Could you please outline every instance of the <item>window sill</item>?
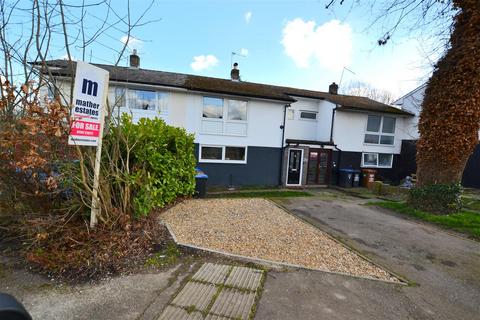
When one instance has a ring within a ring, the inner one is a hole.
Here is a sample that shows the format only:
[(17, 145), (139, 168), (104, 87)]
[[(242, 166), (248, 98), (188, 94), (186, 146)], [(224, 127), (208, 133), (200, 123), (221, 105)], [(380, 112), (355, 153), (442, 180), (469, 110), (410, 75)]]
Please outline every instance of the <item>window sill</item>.
[(395, 144), (383, 144), (367, 143), (363, 143), (363, 145), (368, 146), (386, 147), (395, 147)]
[(393, 167), (391, 166), (374, 166), (362, 165), (361, 168), (372, 169), (390, 169)]
[(202, 117), (202, 119), (201, 117), (202, 121), (211, 121), (218, 122), (222, 122), (225, 120), (222, 118), (212, 118)]
[(247, 164), (247, 162), (245, 161), (226, 160), (205, 160), (201, 159), (200, 158), (199, 163), (209, 163), (226, 164)]
[(197, 134), (204, 135), (208, 135), (223, 136), (227, 136), (242, 137), (246, 137), (249, 135), (245, 134), (231, 134), (221, 133), (205, 132), (200, 132)]

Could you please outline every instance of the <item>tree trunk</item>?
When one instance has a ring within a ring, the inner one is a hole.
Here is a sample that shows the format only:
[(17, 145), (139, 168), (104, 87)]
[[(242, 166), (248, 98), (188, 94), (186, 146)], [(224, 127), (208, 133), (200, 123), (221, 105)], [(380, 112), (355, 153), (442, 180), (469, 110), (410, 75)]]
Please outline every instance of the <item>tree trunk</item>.
[(419, 123), (420, 138), (417, 145), (417, 172), (419, 185), (442, 184), (450, 184), (460, 182), (466, 162), (477, 144), (480, 121), (480, 0), (454, 0), (454, 5), (458, 12), (454, 20), (453, 31), (450, 38), (450, 47), (444, 56), (438, 61), (432, 76), (428, 82)]

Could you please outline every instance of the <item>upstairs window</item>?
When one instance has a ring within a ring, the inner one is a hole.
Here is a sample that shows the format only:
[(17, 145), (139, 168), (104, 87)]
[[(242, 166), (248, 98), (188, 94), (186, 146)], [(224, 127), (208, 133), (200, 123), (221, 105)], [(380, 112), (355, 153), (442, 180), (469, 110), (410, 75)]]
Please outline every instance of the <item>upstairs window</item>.
[(305, 111), (300, 111), (300, 117), (301, 119), (316, 120), (317, 118), (317, 112)]
[(228, 102), (228, 120), (232, 120), (245, 121), (247, 120), (247, 103), (246, 101), (234, 100), (227, 100)]
[(394, 143), (394, 139), (396, 119), (393, 117), (372, 115), (368, 115), (366, 131), (364, 139), (364, 143), (370, 144), (393, 145)]
[(142, 110), (143, 111), (157, 112), (162, 115), (166, 115), (168, 112), (168, 93), (156, 91), (133, 89), (118, 86), (109, 89), (109, 102), (111, 107), (129, 109), (133, 112)]
[(224, 135), (245, 136), (247, 135), (247, 120), (248, 116), (247, 107), (247, 101), (243, 100), (239, 100), (204, 96), (203, 99), (201, 126), (201, 133), (206, 134)]
[(132, 109), (148, 110), (153, 111), (157, 110), (157, 97), (155, 91), (137, 90), (132, 90), (128, 90), (129, 94), (129, 108)]
[(219, 98), (205, 97), (203, 99), (203, 118), (218, 119), (223, 119), (223, 99)]
[(124, 108), (126, 108), (126, 89), (122, 87), (115, 87), (115, 98), (113, 102), (112, 102), (115, 107)]

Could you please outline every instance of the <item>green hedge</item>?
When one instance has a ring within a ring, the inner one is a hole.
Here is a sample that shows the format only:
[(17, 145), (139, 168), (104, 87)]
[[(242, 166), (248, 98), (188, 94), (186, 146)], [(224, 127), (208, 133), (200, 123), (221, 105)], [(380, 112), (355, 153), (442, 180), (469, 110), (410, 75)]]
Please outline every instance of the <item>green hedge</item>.
[(461, 196), (462, 190), (462, 186), (459, 184), (451, 184), (447, 185), (441, 184), (437, 184), (433, 185), (429, 185), (420, 187), (416, 187), (410, 190), (408, 201), (408, 204), (414, 208), (429, 212), (435, 214), (447, 214), (457, 212), (462, 208)]
[[(163, 120), (157, 118), (153, 119), (141, 119), (137, 124), (133, 123), (130, 116), (123, 115), (118, 127), (110, 131), (110, 141), (119, 141), (122, 165), (124, 166), (125, 159), (129, 159), (129, 174), (124, 180), (131, 185), (132, 193), (132, 203), (135, 216), (146, 216), (152, 209), (162, 207), (172, 202), (178, 197), (193, 195), (195, 188), (195, 171), (196, 159), (194, 153), (194, 135), (187, 133), (185, 129), (167, 125)], [(129, 156), (126, 155), (129, 149)], [(107, 135), (107, 144), (109, 139)]]

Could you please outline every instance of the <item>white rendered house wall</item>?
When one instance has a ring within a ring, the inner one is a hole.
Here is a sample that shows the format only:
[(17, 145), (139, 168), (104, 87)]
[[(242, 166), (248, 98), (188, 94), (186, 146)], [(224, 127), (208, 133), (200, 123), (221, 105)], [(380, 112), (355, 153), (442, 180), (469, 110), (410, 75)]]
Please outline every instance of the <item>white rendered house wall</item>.
[(365, 136), (367, 127), (368, 115), (373, 113), (354, 112), (342, 111), (337, 111), (335, 115), (333, 134), (333, 140), (342, 151), (359, 152), (367, 152), (393, 154), (399, 154), (401, 150), (401, 142), (403, 138), (403, 134), (400, 133), (403, 121), (402, 117), (394, 116), (387, 114), (377, 113), (374, 115), (393, 117), (396, 119), (395, 124), (395, 132), (393, 145), (388, 145), (365, 143)]
[[(189, 92), (186, 103), (185, 127), (189, 133), (195, 133), (195, 142), (201, 144), (213, 145), (250, 146), (273, 147), (277, 148), (281, 147), (282, 131), (280, 127), (283, 123), (284, 106), (286, 103), (255, 99), (233, 96), (219, 95), (207, 93), (195, 93)], [(203, 116), (204, 98), (214, 98), (223, 100), (224, 115), (222, 119), (210, 119)], [(228, 102), (229, 100), (246, 102), (246, 120), (228, 120)]]
[(298, 101), (291, 104), (291, 107), (287, 109), (286, 126), (285, 138), (288, 139), (326, 141), (330, 141), (332, 111), (335, 105), (327, 101), (322, 100), (293, 97)]
[(416, 115), (408, 119), (408, 122), (405, 126), (405, 131), (406, 139), (415, 140), (419, 138), (418, 125), (419, 118), (421, 110), (421, 106), (423, 101), (426, 87), (426, 85), (423, 85), (394, 102), (394, 104), (399, 106), (403, 109)]

